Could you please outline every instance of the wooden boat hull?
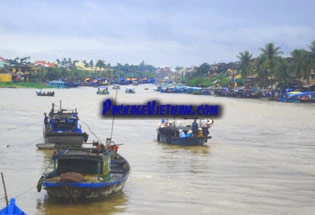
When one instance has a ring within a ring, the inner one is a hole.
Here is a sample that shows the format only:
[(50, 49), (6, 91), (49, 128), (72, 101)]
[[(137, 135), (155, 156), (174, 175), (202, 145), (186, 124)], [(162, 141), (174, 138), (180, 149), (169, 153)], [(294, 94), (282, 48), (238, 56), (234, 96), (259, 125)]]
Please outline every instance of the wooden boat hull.
[(52, 143), (61, 145), (76, 146), (80, 146), (85, 142), (86, 142), (88, 138), (88, 134), (86, 133), (65, 132), (54, 132), (48, 133), (44, 132), (44, 137), (45, 143)]
[(97, 92), (98, 95), (108, 95), (110, 93), (108, 92)]
[(50, 96), (50, 97), (54, 96), (55, 93), (53, 92), (46, 93), (36, 92), (37, 96)]
[(67, 183), (62, 183), (56, 184), (45, 182), (44, 185), (46, 190), (49, 197), (62, 200), (63, 201), (67, 201), (77, 199), (78, 201), (85, 200), (103, 198), (107, 197), (122, 190), (126, 182), (127, 178), (118, 181), (108, 182), (88, 183), (81, 183), (77, 182)]
[(211, 138), (211, 136), (205, 137), (187, 137), (183, 138), (166, 135), (162, 134), (159, 132), (158, 131), (157, 138), (158, 142), (159, 142), (172, 145), (191, 146), (200, 146), (204, 145), (207, 141), (207, 140)]
[(39, 143), (41, 144), (36, 144), (37, 148), (40, 149), (56, 149), (57, 147), (57, 145), (53, 143)]

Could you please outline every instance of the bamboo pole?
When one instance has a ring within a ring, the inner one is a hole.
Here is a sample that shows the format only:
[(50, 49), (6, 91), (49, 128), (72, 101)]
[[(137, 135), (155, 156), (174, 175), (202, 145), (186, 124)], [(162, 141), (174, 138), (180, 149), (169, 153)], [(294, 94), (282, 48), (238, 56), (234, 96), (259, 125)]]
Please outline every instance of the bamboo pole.
[(6, 203), (7, 207), (9, 204), (7, 195), (5, 183), (2, 171), (1, 173), (2, 181), (4, 189)]

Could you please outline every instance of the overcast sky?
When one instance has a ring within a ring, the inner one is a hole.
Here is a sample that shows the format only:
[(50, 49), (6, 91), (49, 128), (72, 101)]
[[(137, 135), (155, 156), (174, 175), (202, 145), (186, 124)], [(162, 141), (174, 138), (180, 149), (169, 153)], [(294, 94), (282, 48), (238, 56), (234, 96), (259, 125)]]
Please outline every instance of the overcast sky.
[(8, 59), (30, 56), (30, 62), (38, 60), (54, 61), (58, 59), (68, 58), (88, 61), (101, 59), (112, 65), (120, 64), (138, 64), (142, 62), (158, 67), (163, 66), (198, 66), (205, 62), (210, 64), (222, 62), (227, 63), (237, 61), (237, 55), (247, 49), (255, 57), (261, 54), (260, 48), (271, 42), (280, 47), (286, 57), (295, 49), (309, 49), (308, 47), (315, 38), (315, 4), (313, 0), (210, 0), (111, 0), (28, 0), (0, 0), (0, 56)]

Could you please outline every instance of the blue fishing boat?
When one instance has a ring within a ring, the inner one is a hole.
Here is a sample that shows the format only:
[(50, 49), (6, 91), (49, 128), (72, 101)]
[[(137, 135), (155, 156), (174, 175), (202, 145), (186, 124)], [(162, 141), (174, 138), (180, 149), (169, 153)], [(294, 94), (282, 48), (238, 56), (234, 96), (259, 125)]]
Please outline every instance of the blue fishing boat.
[(16, 202), (15, 198), (11, 198), (10, 201), (9, 205), (8, 205), (0, 210), (0, 215), (26, 215), (26, 213), (19, 208), (16, 204), (15, 202)]
[(40, 149), (53, 149), (59, 147), (81, 147), (83, 143), (87, 142), (89, 135), (85, 132), (83, 132), (79, 123), (79, 119), (77, 109), (66, 109), (62, 108), (60, 102), (60, 109), (55, 110), (55, 105), (53, 102), (51, 110), (49, 114), (49, 123), (45, 125), (44, 124), (43, 135), (45, 143), (41, 144), (35, 144)]
[(98, 142), (94, 142), (92, 147), (83, 147), (79, 149), (72, 148), (64, 150), (60, 150), (53, 155), (52, 159), (54, 164), (54, 168), (51, 172), (43, 174), (38, 182), (37, 189), (39, 193), (43, 187), (47, 192), (49, 197), (72, 203), (80, 203), (83, 201), (94, 200), (102, 198), (121, 191), (126, 183), (130, 173), (130, 166), (127, 160), (118, 153), (118, 145), (110, 144), (103, 145)]
[(297, 103), (304, 102), (315, 102), (315, 93), (313, 92), (307, 92), (291, 91), (293, 92), (288, 92), (284, 94), (284, 96), (278, 98), (279, 101), (284, 102), (293, 102)]

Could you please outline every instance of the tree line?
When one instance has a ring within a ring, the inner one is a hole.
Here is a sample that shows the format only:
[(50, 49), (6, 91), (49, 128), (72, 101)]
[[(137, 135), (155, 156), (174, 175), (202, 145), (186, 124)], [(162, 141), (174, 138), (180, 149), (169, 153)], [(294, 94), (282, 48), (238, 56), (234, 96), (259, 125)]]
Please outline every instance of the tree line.
[[(257, 57), (253, 59), (253, 54), (247, 50), (238, 53), (237, 57), (239, 61), (231, 64), (230, 67), (232, 74), (227, 73), (226, 71), (215, 74), (215, 70), (211, 70), (211, 65), (207, 63), (203, 63), (192, 72), (175, 76), (179, 76), (176, 80), (190, 86), (214, 86), (218, 79), (221, 86), (234, 86), (234, 77), (238, 75), (242, 77), (237, 79), (238, 86), (246, 84), (246, 78), (256, 75), (256, 86), (264, 88), (268, 86), (276, 84), (280, 88), (292, 87), (295, 81), (303, 79), (309, 84), (312, 70), (315, 68), (315, 40), (308, 45), (309, 50), (301, 49), (296, 49), (291, 52), (289, 57), (285, 58), (280, 56), (282, 54), (281, 47), (277, 47), (274, 43), (268, 43), (263, 47), (259, 48), (261, 54)], [(117, 79), (123, 77), (131, 77), (138, 78), (151, 77), (156, 78), (155, 70), (158, 69), (151, 65), (145, 64), (143, 61), (137, 65), (122, 64), (118, 63), (114, 66), (100, 59), (95, 62), (92, 60), (89, 61), (85, 60), (82, 61), (86, 67), (95, 68), (94, 72), (77, 69), (74, 65), (78, 60), (71, 60), (71, 58), (63, 58), (62, 60), (56, 59), (58, 67), (54, 68), (44, 68), (41, 73), (29, 74), (29, 81), (46, 81), (60, 79), (68, 79), (76, 82), (81, 81), (88, 77), (92, 79), (97, 78)], [(29, 63), (30, 57), (8, 59), (10, 65), (19, 64), (25, 64)]]
[(246, 50), (238, 53), (237, 57), (239, 61), (232, 64), (231, 69), (233, 72), (230, 78), (231, 74), (218, 74), (211, 78), (211, 66), (206, 63), (203, 64), (196, 69), (195, 73), (185, 77), (185, 81), (188, 85), (197, 86), (211, 86), (215, 85), (215, 80), (220, 80), (221, 86), (234, 86), (234, 76), (239, 75), (242, 77), (237, 80), (238, 85), (244, 85), (248, 77), (256, 75), (257, 76), (255, 84), (259, 87), (265, 88), (272, 85), (282, 89), (292, 87), (301, 80), (305, 80), (309, 85), (312, 72), (315, 68), (315, 41), (312, 41), (310, 45), (308, 45), (309, 50), (301, 49), (296, 49), (291, 52), (289, 57), (285, 58), (280, 56), (282, 54), (281, 47), (276, 47), (274, 43), (268, 43), (263, 47), (259, 48), (261, 54), (257, 57), (253, 59), (253, 54)]

